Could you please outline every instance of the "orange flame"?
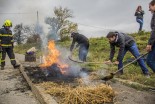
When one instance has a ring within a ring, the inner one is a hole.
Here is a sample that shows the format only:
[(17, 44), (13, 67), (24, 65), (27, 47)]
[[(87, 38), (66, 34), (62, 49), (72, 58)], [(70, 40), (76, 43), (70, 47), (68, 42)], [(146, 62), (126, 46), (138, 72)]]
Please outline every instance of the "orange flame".
[(64, 73), (66, 72), (62, 69), (68, 68), (68, 65), (66, 64), (62, 64), (59, 59), (60, 53), (55, 47), (55, 45), (54, 41), (49, 41), (48, 44), (48, 54), (46, 57), (45, 56), (44, 63), (39, 66), (42, 67), (48, 67), (55, 63), (57, 63), (59, 68), (60, 68), (62, 73)]

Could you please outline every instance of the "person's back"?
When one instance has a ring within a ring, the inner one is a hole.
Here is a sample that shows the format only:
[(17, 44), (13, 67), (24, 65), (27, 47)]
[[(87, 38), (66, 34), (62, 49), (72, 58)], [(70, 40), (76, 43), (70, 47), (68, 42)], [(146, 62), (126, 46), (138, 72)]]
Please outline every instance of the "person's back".
[(74, 35), (73, 36), (73, 41), (77, 42), (79, 44), (88, 44), (89, 42), (88, 38), (85, 36), (81, 34), (77, 33)]
[(76, 48), (79, 47), (79, 59), (82, 61), (86, 61), (86, 57), (88, 52), (89, 46), (89, 41), (87, 37), (81, 34), (77, 33), (74, 33), (74, 31), (71, 35), (71, 36), (73, 39), (72, 43), (70, 47), (70, 51), (72, 52), (75, 44), (77, 41), (78, 45), (77, 43)]
[(13, 39), (12, 32), (11, 30), (7, 30), (7, 29), (3, 27), (3, 28), (0, 29), (0, 36), (1, 42), (1, 46), (4, 47), (12, 46)]

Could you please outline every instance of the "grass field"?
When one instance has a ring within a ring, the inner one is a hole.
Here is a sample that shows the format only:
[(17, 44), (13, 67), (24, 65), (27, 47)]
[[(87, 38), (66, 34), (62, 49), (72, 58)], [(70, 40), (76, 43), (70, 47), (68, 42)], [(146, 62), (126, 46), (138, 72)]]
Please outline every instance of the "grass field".
[[(90, 38), (90, 47), (88, 56), (87, 60), (93, 62), (91, 61), (99, 62), (103, 62), (107, 60), (108, 60), (110, 51), (110, 49), (108, 41), (105, 37), (100, 37), (102, 38)], [(153, 70), (149, 69), (151, 76), (150, 78), (147, 78), (143, 76), (141, 69), (138, 64), (132, 64), (124, 69), (124, 74), (118, 77), (122, 79), (125, 79), (137, 82), (142, 84), (147, 85), (154, 87), (155, 87), (155, 74), (151, 71)], [(142, 54), (146, 53), (145, 48), (147, 44), (148, 39), (150, 35), (150, 33), (148, 32), (143, 32), (143, 31), (139, 33), (128, 34), (132, 36), (133, 36), (136, 41), (136, 42), (141, 54)], [(96, 70), (102, 69), (103, 70), (107, 70), (109, 73), (117, 70), (117, 66), (115, 65), (109, 65), (106, 68), (104, 64), (86, 64), (88, 65), (83, 65), (93, 71)], [(28, 49), (33, 46), (37, 46), (39, 49), (39, 46), (35, 44), (31, 44), (27, 45), (22, 45), (15, 47), (15, 52), (22, 53), (26, 51)], [(62, 47), (66, 47), (69, 51), (69, 47), (71, 43), (71, 41), (65, 41), (61, 42), (58, 42), (56, 43)], [(132, 57), (133, 57), (128, 51), (126, 55), (124, 58), (124, 62), (128, 59)], [(115, 60), (116, 60), (118, 48), (117, 50), (114, 59)], [(38, 56), (41, 55), (41, 51), (38, 51)], [(77, 53), (78, 52), (75, 52), (75, 56)]]
[[(91, 38), (90, 41), (90, 47), (88, 56), (87, 60), (93, 62), (91, 61), (100, 62), (104, 62), (104, 61), (109, 59), (110, 46), (109, 45), (108, 40), (104, 37), (100, 37), (102, 38)], [(138, 64), (132, 64), (124, 69), (124, 74), (120, 76), (117, 76), (120, 78), (129, 80), (137, 82), (142, 84), (151, 86), (155, 87), (155, 73), (154, 75), (152, 71), (149, 67), (150, 75), (151, 73), (151, 78), (147, 78), (144, 76), (143, 75), (141, 69)], [(140, 52), (142, 54), (146, 53), (145, 48), (147, 44), (148, 39), (150, 35), (150, 33), (148, 32), (143, 32), (143, 31), (139, 33), (128, 34), (132, 36), (133, 36), (136, 42)], [(110, 72), (116, 71), (117, 70), (117, 66), (115, 65), (108, 65), (108, 67), (103, 66), (105, 65), (99, 64), (88, 64), (85, 66), (92, 70), (104, 69), (109, 71)], [(69, 48), (71, 42), (67, 41), (65, 42), (60, 42), (59, 44), (65, 47)], [(130, 52), (127, 52), (126, 56), (124, 58), (124, 62), (128, 59), (133, 57)], [(114, 59), (115, 61), (117, 56), (118, 50), (118, 49), (115, 50), (117, 50), (115, 55)]]

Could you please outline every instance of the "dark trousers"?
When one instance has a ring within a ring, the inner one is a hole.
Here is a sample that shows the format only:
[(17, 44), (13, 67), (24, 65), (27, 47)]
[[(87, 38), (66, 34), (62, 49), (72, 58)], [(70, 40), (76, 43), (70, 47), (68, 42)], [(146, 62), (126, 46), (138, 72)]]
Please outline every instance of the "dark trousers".
[(87, 53), (88, 55), (89, 44), (81, 44), (79, 50), (79, 59), (82, 61), (86, 61)]
[(13, 66), (17, 64), (16, 63), (15, 56), (13, 51), (13, 47), (3, 48), (2, 46), (2, 54), (1, 63), (1, 67), (4, 67), (5, 65), (5, 61), (6, 53), (7, 53), (10, 59), (11, 63)]
[(155, 45), (152, 46), (152, 51), (149, 52), (146, 60), (147, 64), (153, 71), (155, 74)]
[[(135, 42), (131, 47), (127, 48), (125, 48), (123, 56), (124, 58), (124, 54), (125, 55), (127, 51), (130, 51), (135, 58), (138, 58), (140, 55), (139, 51)], [(138, 60), (137, 61), (139, 64), (143, 73), (144, 74), (148, 74), (148, 70), (143, 59), (144, 58), (141, 58)], [(123, 60), (119, 61), (118, 68), (119, 69), (123, 67), (123, 62), (121, 61)], [(123, 70), (122, 71), (123, 73)]]

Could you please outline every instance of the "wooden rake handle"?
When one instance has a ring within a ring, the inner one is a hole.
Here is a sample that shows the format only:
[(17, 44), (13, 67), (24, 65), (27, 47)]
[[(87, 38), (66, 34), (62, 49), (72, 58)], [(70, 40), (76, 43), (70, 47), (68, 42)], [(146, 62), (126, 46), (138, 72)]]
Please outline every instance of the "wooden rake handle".
[(125, 68), (126, 67), (135, 62), (141, 58), (148, 54), (148, 52), (146, 53), (142, 55), (141, 55), (131, 62), (127, 64), (118, 70), (113, 74), (115, 74), (119, 72)]

